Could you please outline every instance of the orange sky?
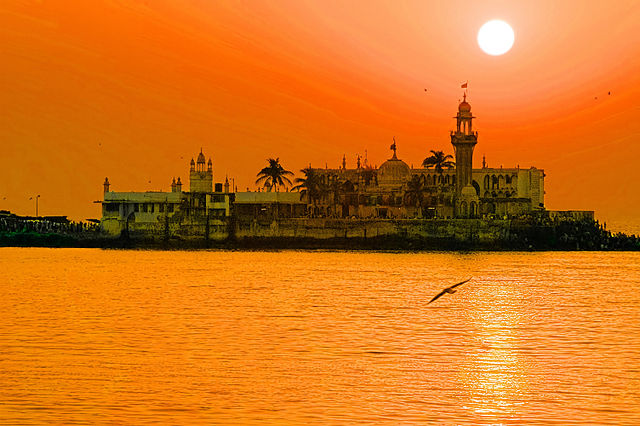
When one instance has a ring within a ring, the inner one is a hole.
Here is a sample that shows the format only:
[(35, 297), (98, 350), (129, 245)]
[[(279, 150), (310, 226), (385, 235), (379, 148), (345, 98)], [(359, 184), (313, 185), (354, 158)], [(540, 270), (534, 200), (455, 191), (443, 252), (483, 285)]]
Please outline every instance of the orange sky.
[[(490, 166), (535, 166), (546, 170), (546, 204), (548, 209), (594, 209), (601, 220), (640, 219), (640, 123), (638, 103), (640, 89), (640, 2), (636, 1), (432, 1), (257, 1), (231, 2), (204, 0), (36, 1), (5, 0), (0, 5), (0, 207), (21, 214), (34, 214), (33, 195), (40, 194), (41, 214), (62, 214), (77, 219), (100, 216), (99, 206), (91, 202), (101, 198), (103, 177), (108, 176), (115, 191), (168, 190), (172, 176), (188, 178), (188, 161), (202, 148), (214, 161), (214, 180), (221, 181), (228, 172), (242, 191), (253, 183), (267, 156), (279, 157), (285, 167), (296, 172), (307, 165), (338, 167), (344, 152), (351, 167), (366, 148), (370, 162), (378, 165), (390, 156), (389, 145), (395, 135), (401, 159), (418, 166), (431, 148), (452, 152), (449, 137), (463, 81), (469, 80), (469, 96), (479, 133), (474, 162), (478, 168), (484, 153)], [(496, 18), (508, 21), (517, 35), (513, 49), (501, 57), (486, 56), (477, 46), (476, 33), (485, 21)]]

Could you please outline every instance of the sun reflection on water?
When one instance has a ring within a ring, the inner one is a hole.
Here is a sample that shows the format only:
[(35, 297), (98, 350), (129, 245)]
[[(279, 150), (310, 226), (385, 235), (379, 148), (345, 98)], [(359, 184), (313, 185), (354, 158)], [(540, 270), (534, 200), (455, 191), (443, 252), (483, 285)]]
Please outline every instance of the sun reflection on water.
[[(506, 418), (512, 419), (515, 414), (521, 411), (521, 406), (527, 401), (524, 397), (527, 391), (527, 376), (523, 356), (519, 354), (517, 348), (520, 336), (522, 313), (518, 303), (518, 285), (507, 285), (484, 287), (480, 285), (476, 287), (476, 292), (471, 298), (479, 301), (470, 300), (471, 304), (476, 303), (473, 309), (466, 310), (465, 316), (469, 327), (473, 329), (477, 342), (463, 360), (459, 374), (460, 386), (466, 393), (468, 403), (465, 407), (471, 414), (487, 420), (500, 420)], [(505, 300), (512, 301), (505, 304)]]

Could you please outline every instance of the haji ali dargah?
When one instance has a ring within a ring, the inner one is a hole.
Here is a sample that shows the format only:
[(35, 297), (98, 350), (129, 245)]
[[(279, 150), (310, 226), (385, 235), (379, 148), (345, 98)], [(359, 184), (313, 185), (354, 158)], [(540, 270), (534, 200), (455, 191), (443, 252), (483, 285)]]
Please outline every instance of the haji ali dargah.
[(190, 163), (188, 187), (181, 177), (170, 179), (170, 192), (116, 192), (107, 177), (104, 182), (101, 227), (110, 236), (152, 240), (189, 239), (221, 240), (230, 238), (275, 237), (323, 239), (338, 238), (369, 238), (383, 236), (464, 240), (489, 243), (518, 237), (515, 225), (559, 221), (593, 221), (593, 211), (550, 211), (544, 208), (544, 171), (535, 167), (489, 168), (483, 157), (482, 168), (472, 168), (474, 150), (479, 141), (478, 132), (473, 129), (474, 117), (465, 93), (455, 117), (455, 128), (449, 133), (454, 156), (435, 151), (422, 164), (424, 168), (412, 168), (398, 154), (398, 145), (394, 139), (390, 147), (391, 156), (378, 167), (371, 166), (368, 159), (358, 157), (354, 167), (348, 167), (344, 155), (340, 168), (306, 168), (302, 170), (304, 177), (295, 179), (276, 159), (269, 159), (270, 164), (258, 174), (258, 183), (265, 184), (254, 191), (239, 192), (227, 177), (215, 176), (213, 161), (202, 151)]

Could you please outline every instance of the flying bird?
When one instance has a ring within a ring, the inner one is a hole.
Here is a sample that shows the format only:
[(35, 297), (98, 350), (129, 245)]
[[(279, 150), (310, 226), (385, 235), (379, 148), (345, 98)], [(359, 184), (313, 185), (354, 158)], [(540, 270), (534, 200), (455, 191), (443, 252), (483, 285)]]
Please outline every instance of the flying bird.
[(439, 298), (446, 293), (448, 293), (452, 294), (456, 292), (455, 288), (471, 280), (471, 278), (446, 288), (439, 293), (429, 302), (427, 303), (429, 304), (433, 302)]

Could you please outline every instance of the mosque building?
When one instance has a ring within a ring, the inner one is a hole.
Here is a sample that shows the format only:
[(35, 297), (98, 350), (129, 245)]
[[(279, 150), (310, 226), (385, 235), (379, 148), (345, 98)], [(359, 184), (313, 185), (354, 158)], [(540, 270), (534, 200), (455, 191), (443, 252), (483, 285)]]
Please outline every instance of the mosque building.
[(151, 191), (143, 192), (112, 192), (109, 181), (105, 178), (101, 226), (105, 232), (114, 236), (133, 233), (168, 238), (173, 235), (223, 238), (230, 234), (230, 226), (251, 232), (261, 226), (296, 218), (405, 219), (459, 219), (512, 218), (544, 210), (544, 171), (536, 168), (488, 168), (483, 157), (482, 169), (472, 168), (474, 149), (478, 142), (478, 132), (473, 130), (473, 116), (465, 95), (458, 107), (455, 130), (451, 131), (450, 137), (455, 155), (455, 166), (433, 168), (413, 168), (398, 157), (395, 139), (391, 146), (392, 156), (377, 169), (358, 157), (356, 168), (347, 168), (345, 156), (339, 168), (306, 168), (307, 179), (313, 176), (317, 190), (301, 192), (238, 191), (230, 187), (228, 178), (222, 183), (214, 183), (213, 162), (200, 151), (196, 160), (191, 159), (189, 174), (189, 191), (184, 191), (180, 177), (172, 179), (170, 192)]
[(390, 147), (394, 154), (377, 169), (358, 159), (356, 168), (348, 170), (344, 156), (342, 168), (337, 169), (319, 168), (311, 169), (319, 178), (323, 187), (328, 188), (328, 194), (317, 200), (310, 200), (315, 215), (342, 217), (377, 218), (481, 218), (490, 216), (513, 217), (532, 212), (544, 210), (544, 171), (533, 167), (528, 169), (512, 168), (488, 168), (484, 159), (482, 169), (472, 169), (473, 153), (478, 140), (478, 132), (473, 130), (473, 116), (465, 95), (463, 101), (459, 104), (456, 119), (456, 129), (452, 131), (450, 136), (455, 155), (455, 167), (439, 171), (429, 168), (413, 168), (397, 157), (397, 145), (395, 141)]

